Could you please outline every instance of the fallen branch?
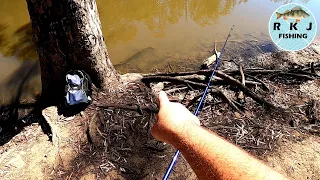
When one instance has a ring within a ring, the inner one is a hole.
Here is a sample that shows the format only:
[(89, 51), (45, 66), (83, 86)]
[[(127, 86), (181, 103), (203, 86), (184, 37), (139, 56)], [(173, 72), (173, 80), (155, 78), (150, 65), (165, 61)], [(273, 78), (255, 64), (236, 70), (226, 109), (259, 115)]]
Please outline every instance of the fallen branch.
[(233, 101), (228, 98), (222, 91), (218, 90), (215, 92), (213, 92), (213, 91), (209, 93), (218, 94), (222, 99), (222, 100), (226, 101), (231, 108), (239, 112), (241, 112), (241, 111), (233, 102)]
[(308, 75), (312, 77), (316, 77), (319, 78), (320, 77), (317, 73), (316, 75), (316, 72), (312, 73), (314, 72), (309, 73), (311, 72), (307, 72), (302, 70), (291, 70), (293, 71), (289, 71), (289, 73), (293, 73), (297, 74)]
[[(143, 75), (144, 77), (163, 76), (175, 77), (176, 76), (185, 76), (197, 74), (198, 75), (203, 75), (207, 76), (211, 75), (212, 71), (211, 69), (206, 69), (208, 70), (191, 71), (183, 72), (176, 72), (162, 73), (144, 74)], [(245, 72), (247, 74), (253, 75), (260, 74), (271, 74), (275, 73), (288, 72), (288, 70), (275, 70), (257, 69), (246, 69)], [(226, 70), (224, 71), (220, 71), (222, 72), (229, 75), (235, 75), (239, 74), (239, 70)]]
[(159, 73), (145, 74), (141, 75), (144, 77), (160, 76), (168, 76), (172, 77), (179, 76), (184, 76), (196, 74), (201, 75), (210, 75), (211, 72), (212, 74), (212, 70), (201, 70), (199, 71), (194, 71), (182, 72), (178, 72), (162, 73), (163, 72)]
[(176, 83), (174, 82), (178, 83), (180, 83), (190, 86), (188, 85), (192, 85), (198, 87), (206, 87), (206, 85), (201, 83), (197, 83), (192, 81), (182, 79), (174, 77), (158, 76), (144, 76), (141, 80), (142, 82), (146, 84), (150, 84), (152, 82), (161, 82), (166, 81)]
[[(206, 85), (205, 83), (195, 82), (187, 78), (192, 76), (189, 76), (185, 76), (187, 77), (181, 76), (170, 77), (168, 76), (146, 76), (141, 79), (143, 83), (150, 84), (150, 83), (161, 82), (167, 81), (167, 82), (183, 84), (188, 86), (199, 87), (206, 87)], [(211, 83), (214, 83), (215, 85), (220, 84), (225, 84), (225, 81), (222, 79), (218, 77), (214, 77)], [(249, 85), (261, 85), (261, 83), (257, 82), (250, 81), (246, 81), (246, 84)], [(197, 76), (193, 76), (192, 77), (195, 81), (196, 77)], [(201, 79), (198, 80), (201, 81)], [(174, 89), (173, 91), (175, 91)]]
[[(240, 112), (240, 109), (225, 95), (221, 90), (214, 88), (210, 89), (209, 88), (208, 93), (209, 93), (213, 95), (218, 95), (221, 99), (227, 103), (228, 103), (229, 106), (235, 110)], [(199, 99), (203, 96), (203, 95), (202, 91), (201, 93), (197, 94), (194, 98), (190, 100), (188, 104), (186, 104), (186, 107), (189, 108), (191, 106)]]
[[(205, 81), (205, 77), (204, 75), (200, 75), (194, 74), (195, 75), (178, 76), (173, 77), (176, 78), (184, 80), (188, 80), (194, 82), (206, 84), (207, 82)], [(214, 76), (212, 79), (211, 84), (218, 85), (224, 85), (227, 83), (224, 80), (218, 77)], [(245, 81), (245, 84), (250, 85), (248, 86), (253, 85), (261, 85), (261, 83), (252, 81)], [(165, 79), (168, 76), (165, 76), (161, 77)]]
[(318, 70), (320, 66), (320, 62), (319, 64), (313, 64), (315, 63), (311, 64), (311, 66), (301, 69), (304, 71), (311, 71), (309, 70), (313, 71)]
[[(240, 88), (243, 92), (262, 105), (266, 105), (266, 106), (275, 108), (275, 106), (271, 103), (265, 100), (257, 95), (249, 89), (241, 84), (241, 82), (226, 74), (221, 71), (216, 71), (216, 76), (219, 77), (233, 85), (234, 85)], [(198, 83), (187, 80), (180, 79), (175, 77), (166, 77), (170, 74), (172, 74), (174, 73), (162, 73), (160, 74), (166, 76), (156, 76), (152, 75), (146, 76), (142, 78), (142, 82), (147, 83), (165, 81), (182, 83), (187, 85), (191, 85), (199, 87), (206, 87), (206, 85), (201, 83)], [(181, 75), (181, 73), (175, 73), (174, 74), (178, 75)], [(202, 71), (205, 72), (209, 72), (207, 71)]]
[(246, 87), (241, 84), (242, 83), (232, 77), (220, 71), (216, 71), (216, 75), (221, 78), (229, 82), (229, 83), (238, 87), (246, 94), (251, 97), (251, 98), (259, 103), (264, 106), (267, 106), (272, 108), (276, 108), (276, 106), (269, 102), (265, 100), (261, 97), (256, 94)]
[(259, 79), (254, 76), (250, 75), (246, 73), (245, 74), (246, 76), (260, 83), (261, 83), (262, 86), (265, 90), (270, 91), (270, 90), (266, 84), (261, 80)]

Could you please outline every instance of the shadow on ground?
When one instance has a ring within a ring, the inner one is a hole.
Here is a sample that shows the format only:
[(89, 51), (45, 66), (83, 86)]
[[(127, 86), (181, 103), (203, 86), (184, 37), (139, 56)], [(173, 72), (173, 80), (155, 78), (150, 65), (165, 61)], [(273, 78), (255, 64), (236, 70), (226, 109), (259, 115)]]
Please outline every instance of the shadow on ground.
[(46, 128), (45, 122), (41, 116), (40, 96), (39, 95), (30, 100), (24, 100), (23, 96), (28, 87), (27, 88), (28, 84), (32, 78), (39, 74), (39, 66), (37, 62), (23, 61), (21, 65), (13, 74), (7, 81), (4, 85), (3, 85), (7, 92), (4, 92), (5, 95), (10, 95), (12, 100), (7, 104), (0, 104), (0, 146), (1, 146), (10, 141), (14, 136), (18, 134), (27, 126), (33, 123), (39, 123), (43, 129), (44, 133), (50, 134), (50, 129)]

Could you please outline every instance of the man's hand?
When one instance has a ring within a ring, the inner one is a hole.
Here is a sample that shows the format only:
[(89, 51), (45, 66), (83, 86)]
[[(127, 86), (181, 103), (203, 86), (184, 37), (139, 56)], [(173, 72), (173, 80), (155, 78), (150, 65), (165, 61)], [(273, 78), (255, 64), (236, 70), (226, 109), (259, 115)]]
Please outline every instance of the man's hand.
[(160, 109), (159, 113), (158, 114), (158, 119), (156, 123), (152, 128), (151, 134), (157, 139), (164, 142), (172, 144), (171, 140), (175, 136), (179, 135), (185, 129), (189, 127), (190, 126), (197, 125), (195, 126), (200, 125), (199, 119), (195, 116), (186, 108), (181, 104), (180, 103), (176, 103), (170, 102), (165, 92), (161, 91), (159, 95)]

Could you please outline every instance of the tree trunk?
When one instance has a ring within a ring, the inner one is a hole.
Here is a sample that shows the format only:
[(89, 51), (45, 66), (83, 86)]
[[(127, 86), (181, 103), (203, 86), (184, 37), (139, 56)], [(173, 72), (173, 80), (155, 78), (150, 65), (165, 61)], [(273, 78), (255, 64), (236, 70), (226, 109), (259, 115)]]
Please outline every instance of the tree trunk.
[(33, 37), (39, 57), (41, 69), (42, 91), (42, 96), (46, 103), (55, 104), (64, 97), (64, 93), (65, 75), (67, 71), (74, 69), (81, 69), (87, 72), (90, 76), (93, 82), (97, 87), (111, 92), (116, 90), (120, 84), (119, 77), (111, 63), (109, 57), (102, 34), (101, 25), (95, 0), (27, 0), (28, 8), (33, 30)]

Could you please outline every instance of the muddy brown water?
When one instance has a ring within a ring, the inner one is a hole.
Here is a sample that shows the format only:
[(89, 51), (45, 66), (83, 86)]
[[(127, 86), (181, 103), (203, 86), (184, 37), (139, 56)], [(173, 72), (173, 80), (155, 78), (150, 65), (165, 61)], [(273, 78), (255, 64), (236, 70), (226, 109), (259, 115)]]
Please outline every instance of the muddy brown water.
[[(289, 2), (300, 3), (308, 7), (319, 20), (320, 18), (320, 1), (316, 0), (237, 0), (157, 0), (153, 1), (147, 0), (132, 1), (124, 0), (97, 0), (98, 7), (104, 35), (112, 62), (121, 73), (130, 72), (147, 72), (154, 71), (161, 67), (165, 67), (169, 64), (175, 64), (173, 71), (183, 67), (193, 66), (188, 60), (193, 59), (200, 60), (209, 54), (208, 50), (212, 49), (215, 39), (219, 50), (230, 28), (234, 23), (235, 29), (232, 34), (230, 44), (239, 41), (244, 41), (248, 47), (252, 46), (251, 42), (255, 42), (263, 52), (275, 51), (276, 49), (270, 41), (267, 27), (270, 16), (277, 7)], [(17, 88), (21, 85), (20, 81), (30, 68), (34, 68), (25, 87), (24, 97), (29, 97), (41, 92), (41, 86), (38, 66), (33, 65), (37, 57), (31, 38), (32, 34), (25, 0), (0, 0), (0, 101), (4, 103), (11, 98)], [(230, 48), (226, 53), (238, 55), (234, 48)], [(320, 28), (318, 28), (318, 36), (320, 32)], [(241, 51), (247, 51), (244, 47)], [(231, 47), (236, 47), (234, 43)]]

